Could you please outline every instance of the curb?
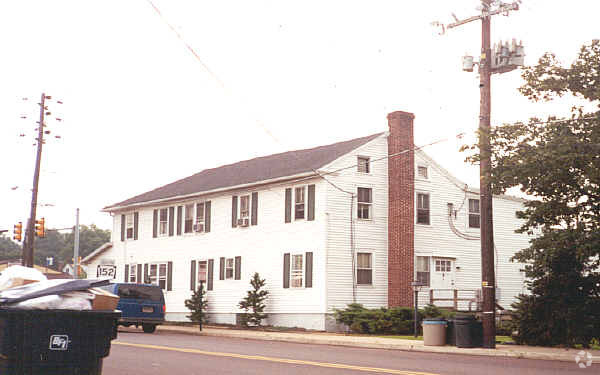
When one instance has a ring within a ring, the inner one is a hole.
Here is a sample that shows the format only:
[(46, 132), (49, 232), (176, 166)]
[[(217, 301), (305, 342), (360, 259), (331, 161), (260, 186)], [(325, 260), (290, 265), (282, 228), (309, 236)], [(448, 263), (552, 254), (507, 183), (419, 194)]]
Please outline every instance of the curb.
[[(394, 350), (446, 354), (483, 356), (554, 361), (574, 362), (579, 349), (574, 349), (569, 353), (551, 353), (533, 352), (518, 350), (512, 350), (508, 348), (487, 349), (479, 348), (460, 348), (445, 346), (432, 346), (412, 345), (404, 343), (393, 343), (381, 341), (393, 339), (373, 338), (362, 341), (351, 341), (324, 335), (309, 337), (293, 334), (266, 332), (259, 333), (236, 330), (229, 330), (209, 329), (201, 332), (182, 327), (162, 325), (156, 328), (161, 331), (199, 336), (222, 337), (255, 340), (275, 341), (307, 344), (326, 345)], [(593, 361), (600, 361), (600, 357), (594, 356)]]

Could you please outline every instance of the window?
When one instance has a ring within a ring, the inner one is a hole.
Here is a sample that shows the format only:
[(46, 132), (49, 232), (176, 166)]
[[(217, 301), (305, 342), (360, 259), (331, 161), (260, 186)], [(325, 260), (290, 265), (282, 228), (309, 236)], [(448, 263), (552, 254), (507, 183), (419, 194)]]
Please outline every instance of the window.
[(417, 282), (424, 284), (426, 286), (430, 286), (430, 257), (418, 256), (417, 255), (416, 260)]
[(469, 199), (469, 228), (480, 228), (480, 201), (477, 199)]
[(197, 279), (198, 283), (202, 282), (206, 283), (207, 279), (207, 261), (199, 261), (198, 264), (198, 277)]
[(417, 224), (423, 224), (430, 225), (430, 211), (429, 194), (419, 193), (417, 195)]
[(436, 259), (435, 262), (435, 271), (438, 272), (451, 272), (451, 267), (452, 261), (450, 260), (444, 260)]
[(126, 215), (126, 238), (129, 239), (133, 239), (134, 237), (134, 215), (133, 213), (131, 214)]
[(357, 209), (358, 207), (357, 217), (360, 219), (372, 219), (372, 188), (364, 188), (358, 187), (358, 202)]
[(168, 208), (163, 208), (159, 210), (159, 235), (162, 236), (166, 236), (168, 233)]
[(198, 232), (204, 232), (205, 230), (205, 213), (206, 207), (205, 203), (198, 203), (196, 206), (196, 226), (195, 231)]
[(365, 173), (370, 173), (370, 166), (369, 162), (371, 160), (367, 157), (363, 157), (359, 156), (357, 162), (358, 172)]
[(419, 178), (428, 179), (428, 168), (425, 166), (418, 166), (417, 169), (417, 174)]
[(297, 255), (292, 255), (291, 270), (290, 277), (291, 275), (291, 287), (295, 287), (299, 288), (303, 287), (303, 254)]
[(297, 219), (304, 219), (305, 217), (305, 188), (304, 186), (302, 187), (296, 187), (295, 190), (295, 214), (294, 218)]
[(134, 263), (129, 265), (129, 280), (126, 282), (132, 283), (136, 283), (137, 281), (137, 264)]
[(357, 284), (362, 285), (372, 285), (372, 253), (362, 253), (358, 252), (357, 255)]
[(242, 219), (246, 219), (249, 217), (250, 203), (250, 195), (240, 196), (240, 218)]
[(189, 205), (185, 205), (185, 214), (184, 229), (184, 233), (192, 233), (193, 229), (194, 217), (194, 204), (187, 204)]
[(225, 262), (225, 279), (233, 279), (234, 275), (234, 258), (227, 258)]
[(156, 263), (149, 265), (149, 278), (150, 283), (156, 285), (160, 286), (162, 290), (166, 289), (167, 279), (167, 263)]

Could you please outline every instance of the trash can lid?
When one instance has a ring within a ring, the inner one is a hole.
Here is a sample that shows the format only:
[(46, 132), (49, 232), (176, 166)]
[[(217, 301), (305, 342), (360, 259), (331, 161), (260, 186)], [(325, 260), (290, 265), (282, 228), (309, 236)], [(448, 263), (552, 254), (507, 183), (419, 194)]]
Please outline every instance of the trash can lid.
[(457, 314), (454, 318), (455, 322), (457, 320), (476, 320), (476, 318), (474, 315), (470, 314)]
[(447, 324), (447, 321), (445, 319), (441, 318), (433, 318), (429, 319), (424, 319), (422, 323), (422, 324), (427, 325), (443, 325)]

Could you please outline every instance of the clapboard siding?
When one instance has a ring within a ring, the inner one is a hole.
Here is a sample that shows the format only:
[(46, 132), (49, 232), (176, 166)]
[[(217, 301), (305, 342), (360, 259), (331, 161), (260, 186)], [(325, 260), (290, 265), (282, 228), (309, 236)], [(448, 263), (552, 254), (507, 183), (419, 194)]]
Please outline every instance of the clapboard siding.
[[(176, 202), (166, 206), (144, 208), (139, 210), (139, 239), (135, 241), (113, 241), (117, 267), (117, 280), (122, 281), (124, 264), (135, 263), (173, 262), (173, 290), (165, 293), (168, 313), (188, 313), (183, 301), (190, 297), (190, 263), (192, 259), (198, 260), (215, 259), (214, 289), (207, 293), (209, 314), (241, 312), (237, 305), (250, 288), (249, 282), (254, 272), (259, 272), (261, 278), (265, 278), (269, 295), (266, 313), (323, 313), (325, 309), (325, 278), (325, 209), (326, 189), (321, 179), (269, 186), (269, 189), (235, 191), (220, 195), (206, 196), (202, 200), (211, 200), (211, 231), (207, 233), (189, 234), (152, 238), (153, 209), (181, 205), (201, 200)], [(290, 223), (284, 223), (285, 187), (305, 186), (315, 183), (315, 221), (294, 220)], [(313, 253), (313, 288), (295, 288), (283, 289), (283, 253)], [(258, 190), (258, 225), (254, 226), (231, 228), (231, 196), (249, 194)], [(219, 280), (219, 257), (233, 258), (241, 255), (241, 280)]]

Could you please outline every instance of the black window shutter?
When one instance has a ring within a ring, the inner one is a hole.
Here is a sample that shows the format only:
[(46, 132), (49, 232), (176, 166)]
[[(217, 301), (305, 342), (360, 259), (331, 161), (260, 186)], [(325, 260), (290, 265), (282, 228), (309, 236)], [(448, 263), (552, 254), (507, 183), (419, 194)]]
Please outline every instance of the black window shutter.
[(252, 198), (251, 217), (251, 225), (257, 225), (258, 202), (258, 192), (253, 192), (252, 194)]
[(168, 222), (169, 228), (169, 236), (173, 236), (174, 234), (174, 226), (175, 222), (174, 217), (175, 211), (175, 207), (169, 207), (169, 218)]
[(238, 197), (236, 196), (232, 196), (232, 226), (233, 228), (237, 227), (237, 203)]
[(143, 269), (143, 265), (141, 263), (137, 265), (137, 283), (143, 283), (142, 276)]
[(121, 241), (125, 241), (125, 215), (121, 215)]
[(134, 214), (134, 240), (138, 240), (138, 236), (139, 218), (139, 214), (140, 213), (136, 212)]
[(143, 283), (147, 284), (151, 283), (149, 281), (149, 276), (148, 272), (149, 268), (149, 264), (147, 263), (145, 264), (144, 265), (144, 274)]
[(289, 288), (290, 282), (290, 256), (289, 252), (284, 254), (283, 271), (283, 288)]
[(225, 259), (226, 258), (222, 257), (220, 259), (220, 269), (219, 280), (224, 280), (225, 270)]
[(209, 259), (208, 261), (207, 280), (207, 290), (213, 290), (213, 275), (214, 261), (213, 259)]
[(177, 235), (181, 235), (182, 233), (182, 216), (183, 206), (178, 206), (177, 209), (177, 229), (176, 231)]
[(206, 233), (210, 232), (211, 216), (211, 201), (207, 201), (206, 203), (205, 201), (205, 217), (204, 230)]
[(312, 185), (308, 185), (308, 205), (307, 220), (311, 221), (314, 220), (315, 216), (315, 186), (313, 183)]
[(174, 264), (170, 261), (168, 262), (167, 273), (167, 291), (171, 291), (172, 289), (172, 280), (173, 268), (172, 264)]
[(305, 287), (308, 288), (312, 288), (313, 270), (313, 253), (311, 252), (306, 252), (305, 257), (306, 268), (305, 271)]
[(158, 210), (155, 209), (153, 212), (153, 238), (155, 238), (157, 237), (158, 221)]
[(129, 265), (126, 264), (124, 270), (124, 281), (125, 283), (129, 282)]
[(285, 223), (290, 223), (291, 221), (291, 207), (292, 193), (292, 189), (290, 188), (286, 188), (285, 193)]
[(195, 291), (196, 278), (196, 261), (192, 259), (191, 264), (190, 283), (190, 289), (193, 291)]
[(236, 256), (235, 259), (235, 280), (240, 280), (241, 278), (241, 256)]

